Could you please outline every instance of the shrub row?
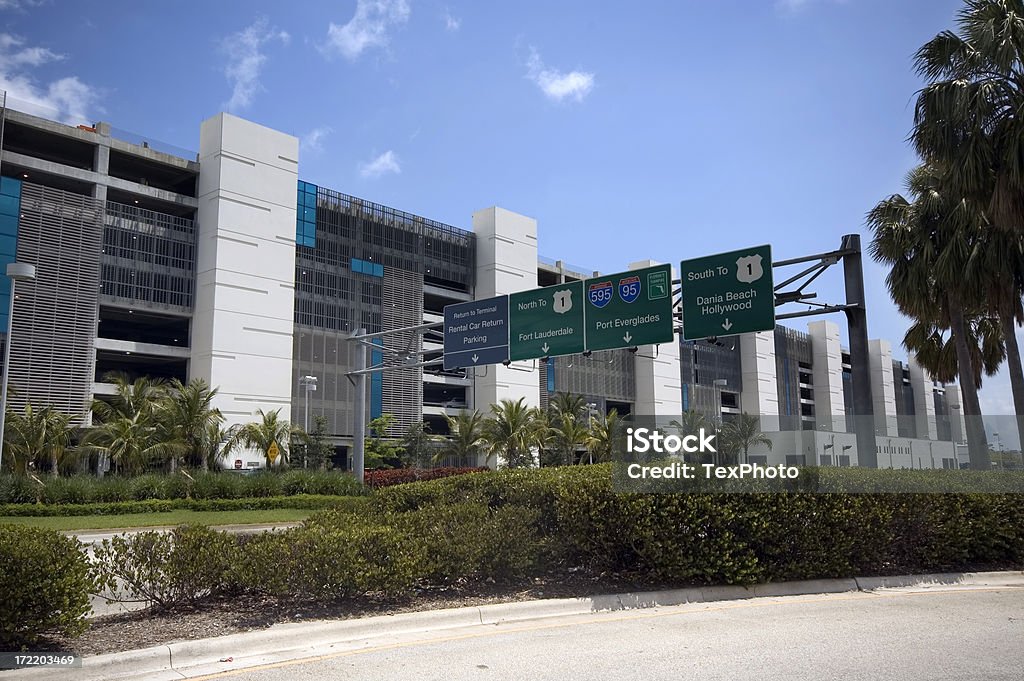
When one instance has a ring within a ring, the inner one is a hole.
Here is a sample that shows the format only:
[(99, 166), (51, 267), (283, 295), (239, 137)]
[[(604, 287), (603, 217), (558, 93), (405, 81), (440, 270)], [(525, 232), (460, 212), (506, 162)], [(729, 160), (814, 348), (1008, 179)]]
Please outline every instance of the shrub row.
[[(299, 528), (246, 536), (221, 534), (204, 527), (182, 527), (171, 533), (144, 532), (110, 540), (96, 548), (92, 578), (119, 599), (142, 599), (163, 605), (200, 600), (213, 595), (252, 593), (301, 600), (331, 601), (369, 593), (391, 596), (408, 593), (411, 587), (478, 580), (512, 580), (541, 575), (554, 579), (580, 572), (619, 576), (650, 585), (730, 584), (861, 575), (1008, 568), (1021, 569), (1024, 559), (1024, 498), (1017, 494), (833, 494), (624, 494), (613, 491), (609, 465), (491, 472), (388, 487), (350, 505), (317, 512)], [(36, 632), (38, 627), (58, 625), (76, 630), (77, 595), (88, 579), (76, 577), (68, 582), (67, 607), (49, 602), (49, 582), (63, 574), (79, 575), (76, 559), (46, 556), (55, 540), (50, 537), (37, 550), (34, 543), (0, 539), (0, 582), (11, 584), (33, 569), (46, 587), (32, 592), (51, 609), (24, 603), (0, 615), (15, 622), (4, 631)], [(63, 543), (58, 552), (81, 551)], [(33, 614), (26, 625), (20, 611)], [(889, 471), (897, 481), (905, 472)]]
[(288, 509), (305, 509), (314, 510), (338, 507), (354, 510), (366, 507), (369, 503), (369, 497), (347, 497), (299, 494), (294, 496), (260, 497), (236, 499), (153, 499), (141, 501), (82, 504), (10, 504), (0, 505), (0, 516), (35, 517), (107, 515), (118, 515), (140, 513), (167, 512), (176, 510), (213, 511)]
[(265, 472), (253, 475), (241, 475), (223, 472), (191, 473), (191, 479), (184, 474), (166, 475), (149, 474), (128, 478), (114, 476), (103, 478), (83, 475), (61, 478), (40, 477), (40, 482), (24, 476), (0, 476), (0, 504), (25, 503), (78, 504), (138, 501), (153, 499), (228, 499), (287, 496), (303, 494), (346, 496), (365, 494), (366, 490), (348, 473), (292, 470), (283, 473)]
[(404, 469), (376, 470), (366, 471), (364, 475), (364, 481), (367, 486), (373, 488), (378, 488), (419, 481), (426, 481), (477, 472), (483, 472), (491, 470), (485, 467), (444, 467), (432, 469), (416, 469), (412, 468)]
[(11, 651), (36, 641), (43, 632), (52, 631), (74, 636), (80, 634), (86, 626), (84, 618), (90, 610), (90, 593), (96, 590), (88, 560), (77, 540), (51, 530), (7, 525), (0, 525), (0, 581), (3, 585), (3, 596), (0, 600), (0, 646)]

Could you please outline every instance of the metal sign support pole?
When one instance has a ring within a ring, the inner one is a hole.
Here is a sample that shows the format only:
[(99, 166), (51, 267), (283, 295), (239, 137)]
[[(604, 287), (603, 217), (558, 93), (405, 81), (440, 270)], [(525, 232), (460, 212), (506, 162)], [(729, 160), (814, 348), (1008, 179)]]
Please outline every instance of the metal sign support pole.
[(842, 248), (844, 252), (843, 263), (847, 305), (845, 311), (848, 323), (853, 401), (858, 460), (859, 466), (877, 468), (877, 457), (869, 360), (869, 350), (860, 235), (850, 234), (843, 237)]
[[(366, 425), (366, 373), (362, 372), (367, 366), (367, 358), (366, 345), (361, 342), (356, 342), (354, 350), (354, 376), (349, 376), (353, 381), (355, 388), (353, 415), (354, 426), (353, 437), (353, 472), (360, 483), (364, 483), (364, 454)], [(353, 336), (361, 336), (365, 335), (365, 329), (357, 329)]]

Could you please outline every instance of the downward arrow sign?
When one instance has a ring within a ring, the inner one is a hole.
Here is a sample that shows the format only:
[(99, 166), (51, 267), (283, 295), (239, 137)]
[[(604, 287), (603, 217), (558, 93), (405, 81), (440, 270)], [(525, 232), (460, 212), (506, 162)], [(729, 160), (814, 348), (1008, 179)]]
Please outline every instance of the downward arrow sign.
[(474, 353), (474, 354), (471, 358), (474, 363), (478, 362), (479, 358), (477, 354)]
[(545, 342), (541, 347), (542, 352), (547, 353), (548, 353), (549, 349), (549, 345)]
[(625, 335), (623, 336), (623, 340), (627, 343), (629, 343), (632, 339), (632, 337), (628, 331), (627, 331)]
[(725, 322), (721, 325), (723, 329), (727, 331), (732, 328), (733, 324), (726, 318)]

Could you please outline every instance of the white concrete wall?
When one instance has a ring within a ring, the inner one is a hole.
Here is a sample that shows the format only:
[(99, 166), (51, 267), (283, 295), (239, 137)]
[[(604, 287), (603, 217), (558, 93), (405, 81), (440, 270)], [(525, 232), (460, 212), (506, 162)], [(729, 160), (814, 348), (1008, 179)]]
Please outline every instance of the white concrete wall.
[[(766, 436), (774, 442), (771, 450), (761, 445), (751, 448), (750, 455), (766, 455), (768, 465), (786, 464), (786, 455), (801, 454), (805, 457), (806, 465), (820, 465), (822, 455), (851, 456), (850, 466), (858, 466), (858, 456), (856, 446), (856, 435), (851, 433), (834, 433), (806, 430), (800, 431), (766, 432)], [(952, 459), (956, 456), (953, 443), (945, 441), (930, 441), (913, 438), (878, 436), (878, 468), (943, 468), (943, 458)]]
[(766, 429), (776, 429), (778, 425), (779, 406), (776, 364), (775, 339), (774, 330), (750, 334), (741, 334), (740, 341), (742, 376), (742, 390), (739, 403), (743, 412), (762, 417), (762, 427)]
[[(675, 337), (672, 342), (655, 345), (639, 346), (634, 359), (636, 400), (634, 412), (638, 415), (677, 418), (682, 414), (682, 388), (679, 364), (679, 345)], [(629, 266), (630, 271), (662, 264), (652, 260), (633, 262)], [(674, 280), (679, 275), (674, 267), (671, 275)]]
[(223, 112), (203, 122), (201, 127), (196, 291), (191, 343), (190, 377), (201, 377), (220, 390), (213, 404), (224, 413), (227, 425), (254, 421), (256, 409), (278, 410), (285, 419), (290, 415), (294, 294), (295, 238), (298, 139)]
[(835, 431), (845, 431), (846, 427), (845, 415), (846, 411), (842, 375), (842, 355), (839, 326), (834, 322), (823, 320), (813, 322), (808, 325), (812, 348), (812, 374), (816, 420), (819, 428)]
[(935, 440), (937, 436), (937, 427), (935, 410), (933, 380), (929, 373), (917, 362), (916, 357), (911, 356), (908, 361), (911, 386), (914, 394), (916, 433), (919, 438), (930, 440)]
[[(476, 238), (476, 281), (474, 295), (477, 300), (537, 288), (537, 223), (534, 219), (497, 207), (491, 207), (473, 213), (472, 222)], [(474, 407), (484, 413), (488, 413), (489, 407), (503, 399), (518, 400), (521, 396), (529, 406), (540, 406), (539, 375), (539, 360), (514, 362), (509, 368), (499, 364), (474, 369), (476, 376), (474, 383)]]
[(894, 436), (898, 434), (897, 416), (895, 400), (895, 389), (892, 362), (892, 347), (888, 340), (869, 340), (869, 368), (871, 377), (872, 397), (876, 431), (878, 435), (885, 435)]

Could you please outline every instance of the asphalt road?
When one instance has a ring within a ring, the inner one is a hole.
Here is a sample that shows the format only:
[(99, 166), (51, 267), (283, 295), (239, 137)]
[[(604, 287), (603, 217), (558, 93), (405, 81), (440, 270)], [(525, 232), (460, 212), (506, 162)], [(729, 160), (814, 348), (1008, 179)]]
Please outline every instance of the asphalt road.
[(262, 668), (217, 673), (203, 679), (227, 678), (249, 681), (366, 680), (462, 681), (604, 679), (622, 681), (645, 679), (758, 680), (880, 679), (891, 680), (951, 679), (1020, 680), (1024, 677), (1024, 589), (995, 589), (894, 591), (755, 599), (517, 622), (484, 629), (440, 631), (421, 639), (368, 642), (361, 648), (333, 653), (314, 660), (279, 663)]

